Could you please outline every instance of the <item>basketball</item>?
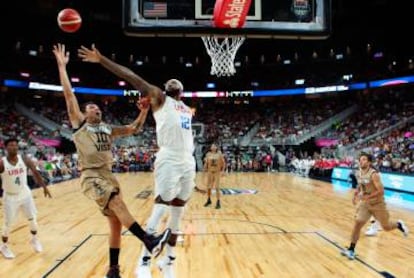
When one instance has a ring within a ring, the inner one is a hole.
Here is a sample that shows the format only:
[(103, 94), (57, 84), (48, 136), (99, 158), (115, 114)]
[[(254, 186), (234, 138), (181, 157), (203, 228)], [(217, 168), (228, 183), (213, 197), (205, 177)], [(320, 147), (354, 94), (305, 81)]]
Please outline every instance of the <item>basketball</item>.
[(82, 20), (80, 14), (76, 10), (68, 8), (67, 8), (60, 11), (57, 18), (58, 24), (61, 30), (68, 33), (73, 33), (77, 31), (78, 31), (81, 26)]

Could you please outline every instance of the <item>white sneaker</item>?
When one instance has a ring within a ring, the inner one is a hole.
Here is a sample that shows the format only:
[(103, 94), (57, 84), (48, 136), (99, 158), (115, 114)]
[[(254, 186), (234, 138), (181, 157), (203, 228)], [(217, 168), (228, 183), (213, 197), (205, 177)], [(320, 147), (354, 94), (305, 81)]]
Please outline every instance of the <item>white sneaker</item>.
[(7, 244), (3, 243), (0, 247), (0, 251), (6, 259), (11, 259), (15, 258), (15, 255), (14, 254), (8, 246)]
[(30, 243), (32, 246), (34, 250), (34, 251), (38, 252), (42, 252), (43, 250), (43, 248), (38, 238), (34, 236), (30, 241)]
[(376, 226), (378, 231), (382, 231), (383, 230), (381, 225), (379, 221), (375, 221), (375, 223), (374, 223)]
[(375, 222), (374, 222), (370, 225), (365, 233), (366, 236), (376, 236), (378, 232), (379, 224), (376, 220)]
[(151, 271), (151, 258), (149, 257), (143, 257), (148, 259), (145, 260), (142, 258), (139, 259), (138, 265), (135, 272), (137, 278), (152, 278)]
[(165, 256), (164, 257), (157, 261), (157, 265), (160, 270), (163, 274), (163, 277), (166, 278), (175, 278), (175, 270), (174, 263), (175, 257)]
[(402, 231), (405, 237), (408, 237), (409, 231), (409, 229), (408, 228), (402, 220), (398, 220), (397, 223), (399, 223), (401, 226), (403, 230), (404, 231)]
[(355, 252), (347, 249), (342, 249), (341, 251), (341, 255), (345, 256), (350, 260), (354, 260), (355, 258)]

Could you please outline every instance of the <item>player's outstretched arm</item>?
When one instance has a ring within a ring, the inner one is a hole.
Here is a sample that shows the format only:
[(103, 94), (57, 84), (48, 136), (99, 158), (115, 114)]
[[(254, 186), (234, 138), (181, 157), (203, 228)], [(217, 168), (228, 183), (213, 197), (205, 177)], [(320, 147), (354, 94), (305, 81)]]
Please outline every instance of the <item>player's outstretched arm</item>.
[(52, 197), (47, 187), (47, 186), (39, 172), (37, 170), (32, 160), (25, 156), (23, 156), (23, 158), (24, 162), (29, 169), (30, 169), (33, 174), (33, 177), (36, 183), (37, 184), (41, 186), (42, 186), (45, 198), (46, 197), (52, 198), (50, 197)]
[(147, 97), (148, 95), (151, 99), (151, 104), (153, 111), (155, 111), (162, 106), (165, 100), (165, 96), (160, 88), (156, 86), (149, 83), (145, 80), (126, 67), (116, 63), (110, 59), (101, 54), (99, 50), (93, 45), (90, 49), (84, 46), (78, 49), (78, 55), (82, 60), (86, 62), (99, 63), (108, 70), (119, 77), (125, 80), (129, 83), (136, 89), (140, 92), (142, 97)]
[(144, 98), (137, 102), (137, 106), (140, 111), (139, 115), (138, 116), (131, 124), (123, 126), (116, 126), (112, 128), (112, 136), (116, 137), (117, 136), (128, 136), (133, 134), (141, 130), (145, 122), (150, 106), (149, 107), (149, 102)]
[(74, 93), (67, 73), (66, 66), (69, 61), (69, 52), (65, 51), (65, 44), (58, 44), (53, 46), (53, 52), (55, 56), (57, 62), (60, 80), (62, 86), (70, 121), (74, 129), (79, 128), (80, 124), (84, 121), (84, 116), (81, 112), (78, 102)]

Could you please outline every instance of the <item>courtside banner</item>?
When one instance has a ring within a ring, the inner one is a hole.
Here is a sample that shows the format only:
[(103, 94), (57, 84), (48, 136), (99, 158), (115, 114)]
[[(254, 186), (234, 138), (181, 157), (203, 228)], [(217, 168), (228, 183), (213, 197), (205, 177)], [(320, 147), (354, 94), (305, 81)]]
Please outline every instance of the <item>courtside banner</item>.
[(334, 168), (332, 172), (331, 177), (332, 179), (348, 181), (350, 179), (350, 175), (352, 171), (350, 168)]
[[(397, 191), (409, 192), (414, 194), (414, 176), (408, 175), (404, 175), (391, 173), (387, 173), (381, 172), (380, 174), (383, 185), (385, 189)], [(352, 171), (350, 168), (345, 168), (337, 167), (333, 169), (331, 177), (332, 179), (341, 180), (347, 181)]]
[(214, 11), (214, 23), (215, 27), (224, 28), (240, 28), (244, 26), (249, 9), (251, 4), (251, 0), (217, 0), (215, 4)]

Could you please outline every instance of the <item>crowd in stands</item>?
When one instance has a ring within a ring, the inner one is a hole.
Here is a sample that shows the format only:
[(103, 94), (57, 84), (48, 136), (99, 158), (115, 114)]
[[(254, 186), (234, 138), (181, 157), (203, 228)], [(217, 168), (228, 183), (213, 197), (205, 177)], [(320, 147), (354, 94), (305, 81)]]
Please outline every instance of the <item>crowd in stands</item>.
[(405, 120), (414, 115), (414, 101), (411, 96), (394, 94), (391, 93), (384, 96), (379, 97), (375, 95), (370, 99), (360, 103), (358, 111), (350, 117), (333, 125), (331, 129), (330, 129), (320, 136), (326, 138), (333, 138), (339, 140), (339, 146), (353, 144), (363, 140), (368, 136), (392, 126), (402, 120)]
[(207, 103), (203, 104), (200, 104), (196, 111), (195, 117), (195, 121), (203, 123), (205, 126), (204, 138), (208, 141), (228, 142), (232, 143), (245, 135), (251, 128), (261, 117), (259, 109), (251, 106), (231, 104), (225, 105), (217, 105), (213, 103)]
[[(280, 171), (282, 165), (286, 165), (287, 170), (307, 176), (324, 172), (338, 166), (349, 167), (355, 162), (355, 157), (351, 158), (336, 157), (328, 153), (310, 155), (289, 150), (282, 152), (286, 157), (286, 163), (281, 161), (275, 148), (269, 144), (259, 144), (242, 146), (239, 139), (248, 133), (254, 125), (259, 124), (259, 131), (252, 137), (259, 139), (289, 138), (307, 133), (314, 127), (330, 117), (351, 106), (349, 99), (342, 101), (329, 98), (325, 100), (279, 103), (266, 103), (262, 105), (242, 105), (233, 103), (219, 104), (212, 102), (202, 102), (194, 104), (196, 108), (195, 121), (203, 123), (205, 127), (204, 137), (206, 145), (202, 153), (206, 153), (209, 142), (217, 142), (221, 145), (227, 164), (227, 171)], [(374, 165), (382, 171), (389, 171), (414, 174), (414, 127), (412, 123), (361, 144), (361, 140), (381, 129), (382, 130), (414, 115), (414, 101), (407, 96), (394, 94), (379, 97), (374, 95), (369, 101), (358, 102), (360, 110), (350, 117), (335, 125), (321, 136), (338, 139), (339, 147), (357, 143), (356, 150), (372, 153), (376, 159)], [(0, 121), (5, 124), (0, 127), (0, 148), (2, 153), (4, 140), (9, 137), (18, 137), (21, 149), (32, 156), (43, 176), (51, 182), (77, 177), (79, 173), (76, 154), (64, 154), (58, 150), (39, 143), (38, 138), (58, 138), (56, 131), (49, 131), (36, 124), (26, 117), (19, 114), (12, 104), (0, 106)], [(113, 172), (121, 172), (152, 171), (157, 148), (155, 137), (155, 122), (150, 112), (143, 132), (135, 137), (134, 143), (120, 141), (113, 149), (114, 157)], [(62, 125), (62, 129), (70, 127), (63, 98), (52, 98), (41, 99), (21, 98), (16, 101), (22, 103), (33, 111)], [(127, 124), (133, 121), (138, 114), (134, 101), (125, 99), (121, 101), (103, 101), (99, 103), (106, 121), (115, 124)]]
[[(22, 103), (30, 108), (34, 112), (39, 114), (61, 125), (62, 129), (66, 128), (72, 131), (72, 128), (68, 116), (64, 100), (53, 98), (52, 99), (44, 98), (42, 100), (38, 100), (34, 102), (29, 100), (21, 100)], [(134, 121), (138, 114), (139, 113), (134, 102), (135, 101), (124, 101), (118, 102), (102, 101), (104, 102), (98, 101), (97, 103), (100, 107), (103, 113), (103, 120), (114, 125), (122, 125), (129, 124)], [(156, 146), (155, 133), (155, 123), (151, 114), (149, 114), (143, 130), (146, 132), (139, 133), (134, 136), (131, 136), (125, 139), (123, 138), (117, 138), (115, 142), (116, 147), (120, 148), (126, 146), (139, 145), (148, 152)]]
[(36, 142), (37, 138), (49, 137), (53, 134), (46, 129), (36, 124), (28, 118), (24, 116), (17, 112), (13, 104), (0, 104), (0, 123), (2, 123), (0, 126), (0, 154), (4, 154), (4, 141), (11, 137), (16, 137), (19, 141), (19, 147), (22, 149), (27, 149), (33, 152), (35, 152), (39, 147)]
[[(80, 171), (78, 161), (78, 157), (76, 153), (70, 154), (64, 154), (57, 152), (39, 149), (34, 153), (29, 153), (25, 147), (20, 148), (35, 164), (36, 168), (47, 183), (54, 183), (79, 177)], [(145, 171), (152, 171), (155, 158), (156, 149), (148, 151), (141, 147), (114, 147), (112, 151), (114, 156), (113, 165), (113, 172), (119, 173)], [(34, 187), (34, 180), (29, 178), (29, 186)], [(28, 176), (31, 177), (31, 172)]]
[(315, 154), (313, 157), (309, 157), (301, 158), (295, 157), (290, 163), (288, 167), (289, 171), (305, 177), (330, 178), (332, 171), (335, 167), (354, 167), (354, 161), (349, 158), (340, 159), (330, 158), (325, 157), (319, 154)]
[[(38, 125), (28, 118), (17, 112), (13, 103), (0, 106), (0, 122), (5, 124), (0, 125), (0, 157), (5, 155), (4, 141), (9, 138), (17, 138), (19, 141), (19, 147), (22, 152), (34, 161), (37, 169), (48, 183), (55, 183), (60, 181), (78, 177), (80, 173), (76, 153), (69, 153), (65, 154), (61, 153), (57, 147), (51, 147), (44, 143), (46, 140), (50, 141), (55, 137), (59, 143), (60, 137), (57, 130), (50, 131)], [(115, 145), (113, 149), (114, 158), (113, 171), (116, 172), (139, 171), (151, 171), (153, 167), (155, 148), (154, 136), (150, 136), (149, 140), (143, 140), (144, 145), (137, 147)], [(52, 101), (44, 102), (40, 101), (30, 102), (30, 100), (25, 103), (33, 111), (62, 124), (62, 128), (70, 128), (70, 123), (68, 119), (66, 110), (57, 102)], [(121, 117), (117, 118), (111, 113), (107, 112), (106, 117), (111, 123), (120, 124), (126, 123), (133, 118)], [(29, 172), (29, 185), (34, 187), (34, 182)], [(103, 106), (101, 109), (108, 110), (107, 106)]]
[(149, 171), (153, 171), (155, 158), (156, 148), (152, 149), (147, 149), (142, 146), (138, 147), (129, 146), (129, 147), (122, 146), (113, 150), (114, 158), (113, 171), (119, 173), (128, 172)]
[(414, 174), (414, 121), (405, 126), (396, 130), (392, 131), (388, 134), (358, 145), (357, 148), (362, 151), (373, 154), (375, 158), (374, 166), (382, 172), (397, 172)]
[(267, 146), (257, 147), (250, 146), (246, 147), (232, 145), (230, 146), (223, 146), (222, 151), (224, 155), (226, 163), (226, 172), (262, 172), (279, 171), (279, 160), (275, 149)]
[[(335, 124), (330, 130), (321, 135), (321, 137), (337, 140), (338, 145), (334, 145), (329, 148), (332, 150), (354, 144), (353, 152), (358, 153), (362, 151), (373, 154), (375, 159), (374, 166), (380, 170), (386, 172), (414, 173), (414, 129), (413, 125), (414, 119), (414, 98), (409, 94), (404, 94), (389, 92), (381, 96), (375, 95), (370, 99), (360, 103), (358, 112), (340, 123)], [(363, 139), (378, 132), (386, 131), (386, 129), (400, 122), (407, 122), (402, 127), (393, 129), (367, 141)]]
[(308, 101), (290, 104), (289, 105), (281, 104), (265, 108), (263, 112), (264, 117), (261, 119), (259, 129), (254, 138), (264, 139), (268, 141), (274, 139), (279, 140), (283, 143), (296, 142), (297, 138), (311, 131), (315, 127), (326, 120), (352, 105), (348, 101), (340, 102), (329, 100)]
[[(285, 142), (294, 142), (297, 137), (306, 133), (325, 120), (351, 106), (350, 101), (323, 100), (303, 101), (296, 103), (277, 103), (248, 105), (231, 103), (219, 104), (212, 102), (201, 102), (196, 105), (194, 121), (203, 123), (205, 127), (204, 136), (205, 141), (212, 141), (229, 144), (239, 144), (242, 137), (246, 135), (256, 123), (260, 124), (259, 129), (253, 137), (257, 139), (281, 139)], [(112, 102), (106, 101), (99, 103), (104, 116), (104, 120), (113, 124), (128, 124), (134, 120), (138, 112), (133, 102), (119, 101)], [(56, 100), (44, 99), (34, 102), (27, 99), (24, 104), (29, 106), (34, 111), (58, 123), (62, 123), (63, 128), (70, 127), (65, 106), (63, 99)], [(154, 144), (155, 134), (155, 121), (150, 113), (144, 128), (145, 132), (139, 135), (139, 140), (144, 140), (143, 144), (149, 146)]]

